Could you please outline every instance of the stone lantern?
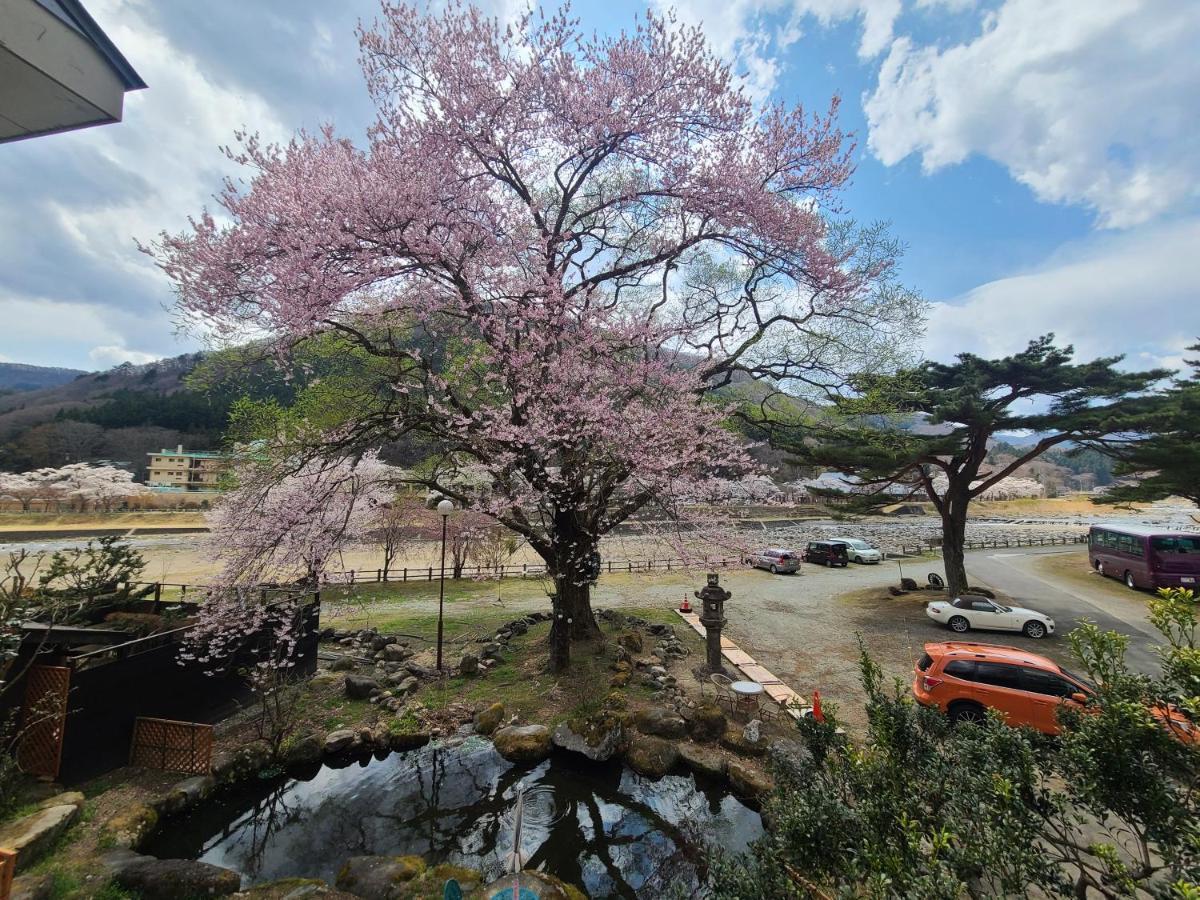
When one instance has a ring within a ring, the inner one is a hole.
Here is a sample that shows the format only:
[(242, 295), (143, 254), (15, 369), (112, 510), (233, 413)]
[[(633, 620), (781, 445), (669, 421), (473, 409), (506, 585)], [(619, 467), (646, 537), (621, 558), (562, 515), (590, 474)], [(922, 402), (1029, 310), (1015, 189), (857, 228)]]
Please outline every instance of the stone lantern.
[(698, 621), (705, 627), (707, 655), (706, 666), (707, 671), (715, 673), (724, 671), (721, 647), (721, 631), (726, 621), (723, 610), (725, 601), (731, 597), (731, 593), (720, 587), (718, 573), (708, 573), (707, 584), (702, 590), (694, 592), (695, 597), (703, 603)]

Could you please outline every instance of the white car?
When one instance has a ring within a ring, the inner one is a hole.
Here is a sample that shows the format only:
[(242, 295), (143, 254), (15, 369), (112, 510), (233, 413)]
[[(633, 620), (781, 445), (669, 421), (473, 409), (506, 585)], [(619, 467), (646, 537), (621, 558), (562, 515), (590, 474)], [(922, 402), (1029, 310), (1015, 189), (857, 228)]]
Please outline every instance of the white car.
[(984, 597), (967, 595), (950, 601), (933, 601), (926, 606), (926, 614), (936, 622), (947, 625), (951, 631), (961, 634), (974, 629), (1019, 631), (1031, 638), (1039, 639), (1055, 632), (1054, 618), (1033, 610), (1017, 607), (1008, 607)]
[(880, 563), (883, 559), (883, 553), (865, 540), (852, 538), (833, 538), (829, 540), (847, 545), (848, 558), (852, 561), (858, 563)]

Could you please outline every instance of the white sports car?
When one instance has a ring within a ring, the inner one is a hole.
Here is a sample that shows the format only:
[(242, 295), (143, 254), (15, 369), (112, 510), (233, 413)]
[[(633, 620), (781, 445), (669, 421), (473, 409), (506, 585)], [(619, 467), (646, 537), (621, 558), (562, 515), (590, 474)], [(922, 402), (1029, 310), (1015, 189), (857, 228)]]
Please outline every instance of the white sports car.
[(880, 550), (864, 540), (852, 538), (832, 538), (831, 541), (846, 544), (848, 559), (859, 564), (870, 563), (880, 563), (884, 557)]
[(946, 625), (953, 631), (960, 634), (975, 629), (1021, 631), (1028, 637), (1038, 639), (1054, 633), (1055, 625), (1053, 618), (1033, 610), (1017, 607), (1009, 607), (981, 596), (968, 595), (949, 601), (933, 601), (926, 606), (926, 614), (935, 621)]

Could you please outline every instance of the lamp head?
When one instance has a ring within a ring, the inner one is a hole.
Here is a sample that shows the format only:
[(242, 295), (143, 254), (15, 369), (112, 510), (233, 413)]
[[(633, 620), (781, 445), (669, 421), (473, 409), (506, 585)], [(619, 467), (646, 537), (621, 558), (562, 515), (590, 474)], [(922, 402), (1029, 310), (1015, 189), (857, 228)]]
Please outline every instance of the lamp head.
[(448, 499), (442, 499), (437, 505), (437, 512), (443, 517), (448, 517), (455, 507), (452, 501)]

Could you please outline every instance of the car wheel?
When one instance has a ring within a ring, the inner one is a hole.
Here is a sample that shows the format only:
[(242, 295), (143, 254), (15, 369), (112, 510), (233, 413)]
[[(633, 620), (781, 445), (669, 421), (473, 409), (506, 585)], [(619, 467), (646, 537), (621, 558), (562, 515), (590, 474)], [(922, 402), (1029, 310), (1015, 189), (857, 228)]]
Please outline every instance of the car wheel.
[(1033, 639), (1039, 639), (1044, 637), (1046, 633), (1046, 626), (1041, 622), (1035, 620), (1024, 623), (1023, 631), (1026, 636)]
[(771, 565), (769, 570), (771, 574), (775, 575), (778, 574), (778, 569), (776, 565)]
[(1104, 565), (1103, 561), (1096, 561), (1096, 570), (1099, 574), (1103, 575), (1105, 574)]
[(863, 560), (861, 556), (857, 556), (853, 559), (856, 563), (861, 564), (863, 563)]
[(1132, 590), (1136, 590), (1137, 586), (1131, 572), (1126, 571), (1124, 575), (1124, 581), (1127, 587)]
[(826, 565), (830, 568), (836, 567), (835, 566), (835, 562), (833, 558), (829, 558), (826, 562)]
[(960, 634), (969, 631), (970, 625), (967, 619), (961, 616), (953, 616), (948, 623), (948, 627), (953, 631)]
[(964, 723), (982, 724), (986, 719), (986, 714), (983, 708), (976, 704), (963, 702), (954, 704), (949, 709), (949, 716), (951, 721), (955, 726)]

